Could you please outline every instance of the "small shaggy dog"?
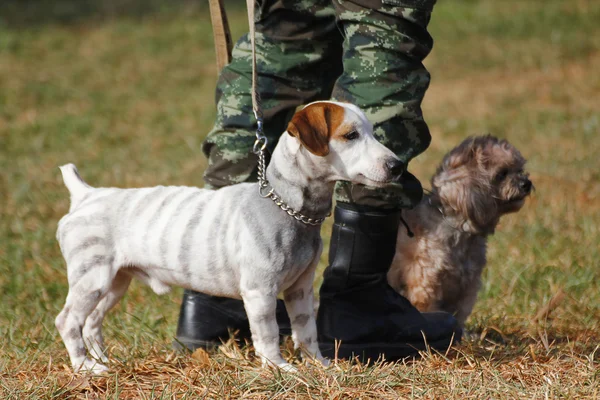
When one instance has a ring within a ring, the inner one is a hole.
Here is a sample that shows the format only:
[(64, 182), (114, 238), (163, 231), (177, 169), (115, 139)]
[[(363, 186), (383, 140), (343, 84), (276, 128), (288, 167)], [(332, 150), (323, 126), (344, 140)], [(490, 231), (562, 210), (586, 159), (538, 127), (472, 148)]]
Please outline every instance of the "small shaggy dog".
[(487, 237), (493, 234), (501, 216), (518, 211), (523, 205), (533, 186), (524, 169), (526, 161), (517, 149), (506, 141), (488, 135), (468, 138), (446, 155), (431, 181), (432, 190), (415, 209), (403, 212), (403, 217), (415, 236), (409, 237), (408, 230), (400, 228), (398, 236), (396, 254), (388, 275), (388, 280), (392, 287), (407, 298), (421, 311), (445, 311), (453, 313), (462, 326), (472, 310), (481, 284), (481, 274), (486, 262)]

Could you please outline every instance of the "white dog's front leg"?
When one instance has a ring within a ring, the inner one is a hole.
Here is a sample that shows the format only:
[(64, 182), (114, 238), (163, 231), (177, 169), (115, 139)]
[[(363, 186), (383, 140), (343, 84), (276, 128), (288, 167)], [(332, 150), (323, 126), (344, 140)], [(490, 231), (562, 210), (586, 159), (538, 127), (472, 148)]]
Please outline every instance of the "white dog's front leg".
[(314, 311), (314, 295), (313, 290), (314, 268), (308, 268), (291, 287), (284, 291), (284, 299), (286, 307), (292, 326), (292, 338), (296, 348), (300, 348), (306, 360), (313, 358), (320, 362), (325, 366), (329, 366), (329, 361), (322, 356), (318, 347), (316, 322)]
[(283, 358), (280, 351), (279, 342), (279, 328), (276, 319), (276, 305), (277, 299), (276, 294), (266, 294), (259, 289), (245, 290), (242, 294), (244, 305), (248, 318), (254, 346), (256, 353), (261, 359), (264, 366), (276, 366), (286, 370), (294, 370), (294, 367), (287, 363)]

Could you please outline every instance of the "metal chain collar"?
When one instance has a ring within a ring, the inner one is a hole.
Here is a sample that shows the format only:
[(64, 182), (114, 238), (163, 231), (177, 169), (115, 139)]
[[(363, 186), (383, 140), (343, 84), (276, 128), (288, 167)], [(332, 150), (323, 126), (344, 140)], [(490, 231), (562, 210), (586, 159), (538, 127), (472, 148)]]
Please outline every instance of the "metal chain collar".
[(310, 218), (291, 208), (275, 191), (273, 187), (268, 188), (270, 186), (266, 176), (265, 150), (267, 145), (267, 139), (262, 133), (263, 122), (261, 116), (256, 114), (257, 124), (256, 139), (253, 147), (253, 151), (258, 157), (258, 172), (257, 170), (259, 189), (259, 195), (264, 198), (270, 198), (275, 204), (289, 215), (299, 221), (307, 225), (316, 226), (322, 224), (325, 219), (331, 214), (329, 213), (326, 217), (320, 218)]

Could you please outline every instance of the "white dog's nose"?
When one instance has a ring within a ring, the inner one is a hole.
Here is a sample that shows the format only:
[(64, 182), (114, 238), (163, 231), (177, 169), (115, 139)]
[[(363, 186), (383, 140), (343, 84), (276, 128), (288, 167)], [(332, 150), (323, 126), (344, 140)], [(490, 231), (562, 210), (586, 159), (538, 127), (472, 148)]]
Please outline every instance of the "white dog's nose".
[(392, 176), (396, 178), (400, 177), (405, 170), (405, 164), (401, 161), (397, 159), (392, 159), (386, 162), (386, 166), (390, 172)]

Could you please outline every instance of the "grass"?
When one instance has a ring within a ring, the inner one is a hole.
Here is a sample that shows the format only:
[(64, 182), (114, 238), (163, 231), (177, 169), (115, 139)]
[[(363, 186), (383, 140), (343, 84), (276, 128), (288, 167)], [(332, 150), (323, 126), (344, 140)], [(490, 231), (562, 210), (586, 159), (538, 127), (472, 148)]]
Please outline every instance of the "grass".
[[(420, 361), (396, 364), (338, 362), (334, 368), (301, 367), (298, 375), (283, 375), (259, 368), (248, 349), (229, 344), (213, 354), (179, 355), (171, 351), (182, 291), (159, 297), (137, 283), (105, 321), (105, 335), (111, 351), (113, 374), (95, 379), (71, 374), (65, 349), (52, 323), (67, 294), (65, 265), (54, 237), (57, 220), (68, 210), (68, 198), (56, 167), (66, 162), (76, 162), (87, 180), (97, 186), (148, 186), (163, 184), (201, 185), (205, 161), (199, 147), (214, 118), (213, 90), (216, 78), (209, 17), (203, 2), (73, 1), (38, 2), (4, 1), (0, 15), (0, 322), (0, 398), (188, 398), (205, 397), (292, 398), (600, 398), (600, 157), (600, 75), (596, 72), (600, 59), (600, 7), (592, 0), (502, 1), (448, 0), (437, 4), (430, 29), (437, 43), (426, 64), (434, 77), (423, 108), (434, 138), (430, 149), (410, 166), (425, 183), (444, 153), (469, 134), (491, 133), (509, 139), (527, 157), (536, 192), (520, 213), (505, 218), (489, 245), (489, 260), (480, 297), (467, 326), (483, 340), (466, 342), (446, 354), (425, 353)], [(232, 2), (227, 6), (235, 38), (244, 31), (244, 10)], [(331, 222), (322, 230), (326, 245)]]

